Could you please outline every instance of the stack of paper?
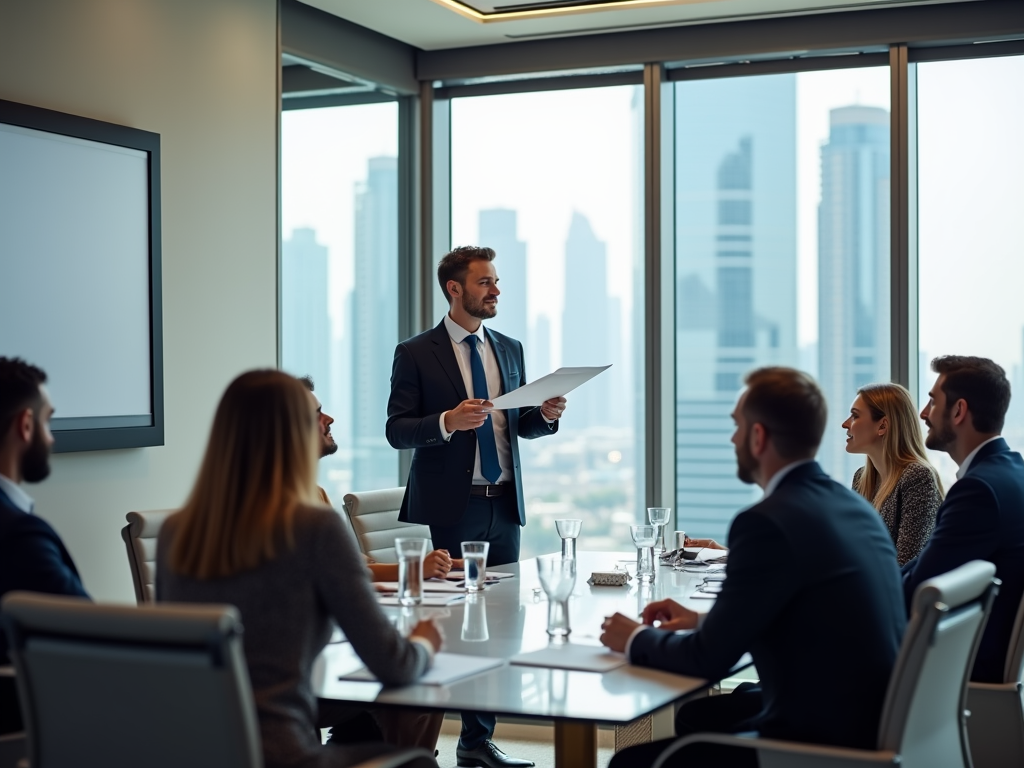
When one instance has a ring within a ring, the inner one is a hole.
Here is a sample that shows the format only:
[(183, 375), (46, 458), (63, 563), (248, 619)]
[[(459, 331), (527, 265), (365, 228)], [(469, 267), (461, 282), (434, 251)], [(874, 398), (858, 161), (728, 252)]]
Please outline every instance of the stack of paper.
[(568, 643), (562, 645), (552, 645), (537, 651), (515, 655), (510, 660), (510, 664), (595, 672), (606, 672), (626, 664), (627, 660), (623, 654), (611, 651), (602, 646), (593, 646)]
[[(483, 657), (441, 652), (435, 655), (432, 667), (415, 683), (427, 685), (447, 685), (462, 679), (503, 666), (505, 662), (499, 658)], [(348, 674), (342, 676), (338, 679), (357, 681), (375, 681), (376, 677), (365, 667)]]
[[(487, 582), (493, 582), (508, 578), (514, 577), (515, 573), (492, 571), (488, 570), (485, 577)], [(461, 570), (452, 570), (447, 574), (446, 579), (453, 581), (465, 581), (465, 572)]]
[[(464, 588), (454, 583), (444, 580), (434, 580), (432, 579), (423, 581), (423, 589), (424, 593), (460, 593), (464, 592)], [(397, 593), (399, 589), (399, 582), (374, 582), (374, 587), (378, 592), (387, 593)]]
[[(465, 593), (460, 590), (458, 594), (425, 594), (418, 605), (424, 607), (434, 607), (450, 605), (465, 600)], [(379, 594), (377, 597), (378, 604), (382, 606), (401, 606), (397, 594)]]

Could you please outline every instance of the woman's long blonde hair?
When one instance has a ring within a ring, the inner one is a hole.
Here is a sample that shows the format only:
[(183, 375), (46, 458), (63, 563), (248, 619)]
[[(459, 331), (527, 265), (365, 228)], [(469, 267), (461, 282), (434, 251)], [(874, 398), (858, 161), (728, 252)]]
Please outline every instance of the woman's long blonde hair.
[(917, 413), (909, 392), (903, 386), (893, 383), (868, 384), (858, 390), (874, 422), (887, 418), (888, 428), (884, 436), (883, 455), (890, 471), (884, 483), (880, 483), (880, 476), (870, 457), (866, 458), (865, 466), (855, 489), (879, 510), (884, 502), (894, 491), (904, 469), (910, 464), (917, 463), (928, 468), (935, 479), (941, 496), (944, 492), (939, 474), (927, 458)]
[(227, 577), (275, 558), (282, 543), (289, 549), (294, 546), (293, 521), (296, 508), (304, 504), (318, 504), (315, 489), (317, 453), (316, 413), (308, 391), (298, 380), (277, 370), (255, 370), (240, 375), (229, 385), (218, 405), (203, 461), (190, 496), (179, 515), (179, 529), (169, 554), (169, 565), (176, 573), (202, 580)]

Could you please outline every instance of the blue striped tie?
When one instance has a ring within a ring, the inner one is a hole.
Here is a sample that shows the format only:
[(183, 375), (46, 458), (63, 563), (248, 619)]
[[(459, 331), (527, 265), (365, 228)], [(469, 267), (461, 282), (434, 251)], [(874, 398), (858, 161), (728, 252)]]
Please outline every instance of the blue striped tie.
[[(497, 452), (492, 420), (489, 415), (482, 425), (476, 429), (482, 475), (492, 484), (496, 483), (501, 474), (501, 470)], [(481, 357), (477, 347), (478, 337), (471, 334), (463, 340), (469, 345), (471, 370), (474, 394), (475, 399), (489, 400), (486, 377)]]

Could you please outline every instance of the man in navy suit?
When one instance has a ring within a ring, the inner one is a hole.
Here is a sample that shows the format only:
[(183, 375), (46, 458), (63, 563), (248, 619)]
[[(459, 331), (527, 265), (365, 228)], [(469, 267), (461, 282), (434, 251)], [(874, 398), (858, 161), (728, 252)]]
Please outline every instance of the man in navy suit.
[[(492, 248), (465, 246), (447, 253), (438, 264), (438, 280), (451, 308), (438, 326), (399, 344), (395, 351), (386, 429), (387, 440), (395, 449), (415, 449), (399, 520), (429, 525), (434, 546), (460, 557), (462, 541), (489, 541), (488, 565), (500, 565), (519, 561), (520, 527), (526, 523), (518, 438), (535, 438), (555, 433), (566, 401), (560, 397), (528, 409), (494, 410), (490, 400), (526, 384), (522, 343), (484, 326), (481, 321), (496, 317), (499, 292)], [(532, 766), (532, 762), (508, 757), (490, 741), (496, 719), (487, 714), (465, 713), (457, 754), (458, 766)]]
[[(676, 719), (676, 733), (757, 731), (765, 737), (858, 748), (874, 748), (886, 690), (906, 625), (899, 571), (893, 544), (877, 512), (859, 495), (829, 478), (814, 460), (828, 417), (824, 396), (811, 377), (789, 368), (765, 368), (749, 373), (733, 414), (736, 427), (733, 437), (740, 480), (763, 487), (764, 499), (739, 513), (730, 527), (727, 578), (709, 613), (700, 615), (668, 599), (647, 605), (640, 624), (618, 613), (604, 621), (601, 642), (614, 650), (627, 652), (630, 663), (712, 680), (724, 678), (745, 652), (750, 652), (760, 676), (760, 686), (748, 686), (729, 695), (699, 699), (681, 707)], [(676, 752), (669, 766), (757, 765), (755, 751), (699, 744)], [(611, 767), (650, 765), (671, 739), (627, 749), (615, 755)], [(820, 673), (838, 666), (845, 672), (843, 685), (822, 685)]]
[[(0, 357), (0, 598), (9, 591), (20, 590), (87, 597), (74, 564), (56, 532), (48, 523), (33, 514), (33, 500), (21, 487), (21, 482), (36, 483), (48, 477), (50, 451), (54, 441), (48, 425), (54, 411), (45, 386), (46, 376), (43, 371), (16, 358)], [(22, 730), (17, 697), (13, 678), (0, 676), (0, 733)], [(0, 632), (0, 665), (9, 664), (6, 633)]]
[(972, 673), (973, 682), (1001, 683), (1014, 620), (1024, 595), (1024, 463), (1020, 454), (1011, 450), (1000, 435), (1010, 400), (1010, 385), (1002, 368), (991, 360), (977, 357), (945, 356), (932, 360), (932, 370), (939, 374), (920, 416), (927, 426), (926, 447), (948, 453), (959, 466), (956, 480), (938, 511), (934, 532), (920, 555), (903, 567), (905, 594), (908, 608), (914, 591), (922, 581), (951, 570), (971, 560), (986, 560), (996, 565), (996, 575), (1002, 582), (983, 635)]

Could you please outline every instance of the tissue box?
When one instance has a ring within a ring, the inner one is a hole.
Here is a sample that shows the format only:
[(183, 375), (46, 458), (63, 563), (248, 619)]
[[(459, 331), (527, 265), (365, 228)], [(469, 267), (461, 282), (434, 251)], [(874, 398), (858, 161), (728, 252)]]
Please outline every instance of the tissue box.
[(611, 571), (609, 572), (593, 572), (588, 583), (594, 586), (623, 586), (627, 584), (630, 578), (628, 573), (620, 571)]

